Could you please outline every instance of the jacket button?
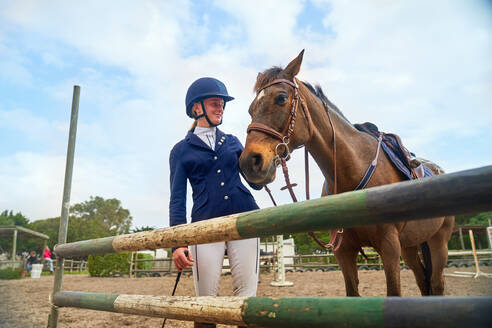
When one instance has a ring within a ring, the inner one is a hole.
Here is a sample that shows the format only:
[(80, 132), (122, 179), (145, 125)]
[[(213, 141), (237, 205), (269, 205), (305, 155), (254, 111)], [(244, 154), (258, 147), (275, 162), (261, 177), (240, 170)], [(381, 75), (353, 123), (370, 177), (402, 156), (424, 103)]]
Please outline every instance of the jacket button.
[(218, 169), (217, 172), (218, 174), (221, 173), (221, 169)]
[(230, 198), (226, 195), (225, 197), (224, 195), (224, 199), (227, 200)]
[(216, 160), (219, 158), (216, 156), (215, 155), (213, 159)]
[(224, 186), (224, 182), (222, 182), (221, 181), (220, 186)]

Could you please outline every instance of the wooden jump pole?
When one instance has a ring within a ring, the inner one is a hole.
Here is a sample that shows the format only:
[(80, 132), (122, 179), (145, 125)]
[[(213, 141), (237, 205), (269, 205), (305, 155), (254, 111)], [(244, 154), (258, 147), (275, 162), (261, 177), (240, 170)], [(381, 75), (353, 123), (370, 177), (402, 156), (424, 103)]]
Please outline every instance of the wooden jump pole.
[(338, 194), (313, 200), (247, 212), (166, 228), (58, 245), (54, 249), (55, 254), (60, 257), (85, 256), (91, 254), (98, 254), (164, 248), (179, 245), (189, 245), (303, 232), (353, 227), (355, 226), (388, 223), (467, 213), (474, 213), (492, 210), (492, 166), (485, 167), (420, 179)]
[(173, 319), (246, 326), (251, 325), (265, 327), (343, 327), (427, 327), (432, 328), (447, 327), (492, 327), (492, 316), (485, 315), (492, 307), (492, 297), (414, 297), (410, 298), (390, 297), (352, 298), (331, 298), (297, 297), (293, 298), (219, 297), (159, 296), (91, 293), (64, 291), (55, 293), (54, 304), (61, 307), (71, 307)]
[[(71, 116), (67, 152), (64, 185), (62, 205), (59, 231), (58, 244), (65, 244), (67, 239), (68, 221), (70, 203), (70, 199), (72, 179), (75, 146), (77, 126), (80, 92), (80, 86), (75, 85), (74, 87), (71, 112)], [(55, 272), (53, 292), (52, 297), (57, 292), (61, 290), (64, 265), (64, 258), (57, 256)], [(48, 321), (48, 328), (56, 328), (58, 324), (58, 308), (52, 305)]]

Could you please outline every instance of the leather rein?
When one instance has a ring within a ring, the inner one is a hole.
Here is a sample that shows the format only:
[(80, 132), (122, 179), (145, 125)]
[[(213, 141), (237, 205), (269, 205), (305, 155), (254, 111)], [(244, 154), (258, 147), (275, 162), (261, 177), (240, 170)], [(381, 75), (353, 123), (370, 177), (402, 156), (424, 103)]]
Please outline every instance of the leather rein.
[[(281, 164), (286, 184), (281, 190), (288, 189), (293, 202), (298, 202), (292, 187), (298, 186), (296, 183), (292, 184), (290, 180), (286, 162), (290, 157), (290, 152), (288, 146), (294, 129), (299, 102), (306, 118), (309, 132), (309, 137), (305, 144), (311, 140), (314, 131), (312, 119), (304, 100), (299, 96), (297, 78), (294, 82), (286, 79), (275, 79), (256, 91), (258, 95), (263, 90), (275, 84), (285, 83), (291, 86), (294, 90), (289, 117), (281, 133), (265, 124), (254, 122), (247, 127), (247, 133), (254, 131), (259, 131), (281, 141), (275, 146), (275, 161), (276, 165)], [(330, 241), (327, 245), (317, 238), (313, 232), (307, 233), (323, 248), (337, 250), (340, 246), (342, 240), (343, 228), (338, 230), (332, 230)], [(362, 189), (367, 185), (373, 174), (376, 168), (383, 134), (381, 133), (378, 139), (378, 144), (375, 157), (355, 190)], [(328, 116), (333, 135), (332, 139), (333, 143), (332, 149), (333, 155), (333, 194), (337, 194), (337, 177), (336, 154), (336, 135), (334, 126), (328, 110), (326, 112)], [(310, 200), (309, 189), (309, 165), (308, 160), (309, 156), (307, 148), (305, 146), (305, 170), (306, 192), (306, 199)], [(265, 184), (265, 189), (269, 195), (274, 205), (277, 206), (270, 189)], [(279, 153), (279, 149), (283, 146), (285, 148), (284, 152)], [(358, 239), (357, 235), (353, 233), (354, 238)], [(361, 253), (365, 256), (364, 252), (360, 249)]]

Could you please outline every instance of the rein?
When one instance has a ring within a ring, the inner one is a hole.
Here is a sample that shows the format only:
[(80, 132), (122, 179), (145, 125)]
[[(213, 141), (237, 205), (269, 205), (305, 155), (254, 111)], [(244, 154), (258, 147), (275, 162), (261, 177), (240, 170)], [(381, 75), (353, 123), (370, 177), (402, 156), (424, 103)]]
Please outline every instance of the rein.
[[(281, 133), (265, 124), (253, 122), (247, 127), (247, 134), (251, 131), (259, 131), (281, 141), (275, 146), (275, 161), (276, 165), (281, 165), (286, 185), (280, 189), (283, 190), (288, 189), (290, 195), (294, 203), (298, 201), (292, 188), (298, 185), (295, 183), (291, 184), (286, 162), (290, 157), (290, 152), (288, 146), (292, 134), (294, 129), (298, 105), (300, 100), (302, 109), (307, 121), (309, 133), (309, 138), (306, 144), (311, 140), (314, 132), (312, 120), (311, 116), (304, 101), (299, 95), (298, 88), (297, 79), (293, 82), (286, 79), (275, 79), (258, 90), (257, 94), (263, 90), (275, 84), (285, 83), (293, 87), (294, 93), (289, 117)], [(343, 228), (338, 230), (332, 230), (329, 244), (325, 244), (315, 236), (314, 232), (307, 233), (323, 248), (336, 250), (340, 247), (343, 235)], [(381, 132), (378, 139), (378, 144), (375, 157), (366, 171), (362, 179), (355, 190), (363, 189), (369, 182), (376, 168), (383, 135)], [(327, 111), (328, 118), (332, 129), (332, 135), (333, 145), (332, 149), (333, 155), (333, 194), (337, 194), (337, 177), (336, 154), (336, 132), (329, 111)], [(310, 200), (309, 187), (309, 165), (308, 160), (309, 156), (307, 148), (305, 146), (305, 170), (306, 192), (306, 200)], [(277, 206), (270, 189), (265, 184), (265, 189), (269, 195), (274, 205)], [(282, 154), (279, 154), (279, 147), (284, 146), (285, 150)], [(361, 247), (360, 249), (361, 254), (367, 258)], [(352, 232), (354, 239), (358, 240), (357, 235)]]

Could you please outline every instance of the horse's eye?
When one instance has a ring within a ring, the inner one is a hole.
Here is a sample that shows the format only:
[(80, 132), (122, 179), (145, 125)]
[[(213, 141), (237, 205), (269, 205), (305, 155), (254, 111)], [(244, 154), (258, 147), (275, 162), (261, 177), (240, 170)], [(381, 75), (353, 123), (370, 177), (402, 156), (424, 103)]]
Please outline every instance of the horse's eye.
[(279, 105), (283, 105), (286, 101), (287, 100), (287, 96), (286, 96), (282, 94), (278, 96), (275, 99), (275, 104)]

